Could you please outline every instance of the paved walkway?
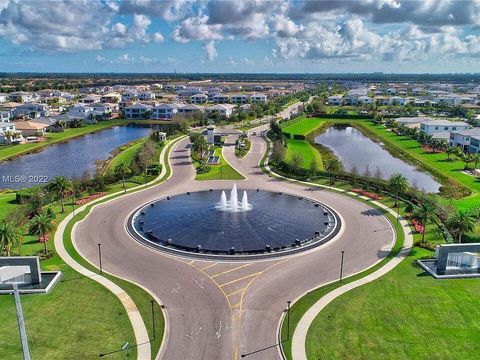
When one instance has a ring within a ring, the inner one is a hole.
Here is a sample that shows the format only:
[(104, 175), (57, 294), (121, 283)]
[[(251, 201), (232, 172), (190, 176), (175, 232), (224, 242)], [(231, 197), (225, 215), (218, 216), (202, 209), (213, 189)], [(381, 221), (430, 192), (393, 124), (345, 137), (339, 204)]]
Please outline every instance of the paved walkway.
[[(54, 240), (55, 248), (58, 254), (65, 262), (69, 266), (79, 273), (99, 283), (115, 294), (125, 308), (134, 331), (136, 344), (142, 344), (137, 349), (137, 358), (142, 360), (147, 359), (151, 359), (151, 349), (149, 335), (141, 315), (132, 298), (120, 287), (112, 281), (84, 267), (71, 257), (64, 246), (63, 239), (66, 227), (70, 220), (74, 217), (74, 213), (69, 213), (60, 223), (55, 233)], [(146, 185), (151, 185), (166, 175), (167, 168), (164, 163), (164, 157), (170, 146), (166, 146), (162, 151), (160, 155), (160, 161), (162, 165), (162, 169), (160, 175), (154, 180)], [(123, 192), (123, 190), (86, 204), (80, 207), (75, 210), (77, 214), (93, 204), (101, 202), (107, 198), (111, 198)], [(129, 189), (128, 193), (145, 187), (145, 184)], [(74, 232), (72, 229), (72, 241), (75, 245), (74, 237)]]
[[(404, 243), (400, 252), (391, 260), (379, 269), (372, 273), (360, 279), (344, 285), (328, 293), (318, 300), (302, 317), (296, 327), (292, 339), (292, 358), (295, 360), (307, 360), (306, 347), (306, 340), (309, 328), (316, 317), (328, 304), (341, 295), (351, 290), (373, 281), (388, 273), (407, 257), (413, 245), (413, 238), (410, 227), (407, 221), (400, 217), (400, 221), (404, 234)], [(269, 166), (267, 161), (265, 168), (275, 176), (288, 180), (307, 185), (332, 189), (332, 190), (357, 196), (357, 194), (340, 189), (308, 182), (296, 181), (292, 180), (273, 172)], [(388, 207), (376, 201), (371, 201), (371, 203), (385, 210), (395, 217), (398, 217), (397, 213)], [(367, 197), (359, 196), (365, 200), (370, 200)], [(325, 285), (327, 284), (319, 284), (317, 288)], [(268, 159), (271, 153), (270, 150)]]

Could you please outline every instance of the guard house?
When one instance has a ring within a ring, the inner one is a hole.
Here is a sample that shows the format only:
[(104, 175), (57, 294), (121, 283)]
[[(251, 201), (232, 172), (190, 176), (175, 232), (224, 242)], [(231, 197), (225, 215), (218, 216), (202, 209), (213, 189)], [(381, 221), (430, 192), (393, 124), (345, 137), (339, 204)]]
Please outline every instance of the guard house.
[(435, 278), (452, 278), (475, 277), (480, 277), (480, 243), (469, 243), (467, 244), (447, 244), (437, 245), (434, 259), (418, 260), (418, 263)]
[(221, 144), (222, 140), (222, 133), (218, 130), (216, 129), (214, 125), (209, 125), (204, 133), (206, 137), (207, 143), (212, 144)]

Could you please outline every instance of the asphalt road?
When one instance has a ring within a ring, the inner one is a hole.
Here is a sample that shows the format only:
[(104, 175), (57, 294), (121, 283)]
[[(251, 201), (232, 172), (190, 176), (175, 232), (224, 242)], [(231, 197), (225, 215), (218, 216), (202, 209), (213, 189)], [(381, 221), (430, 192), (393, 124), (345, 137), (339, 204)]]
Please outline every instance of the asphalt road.
[[(341, 250), (345, 250), (344, 275), (351, 274), (370, 266), (386, 255), (393, 240), (393, 232), (387, 220), (370, 207), (350, 198), (320, 189), (314, 189), (270, 178), (262, 173), (258, 164), (266, 148), (264, 140), (258, 137), (251, 137), (252, 147), (249, 153), (242, 159), (235, 158), (233, 145), (227, 143), (224, 149), (224, 157), (248, 179), (236, 182), (239, 189), (261, 189), (284, 192), (312, 198), (334, 208), (343, 218), (343, 229), (337, 238), (310, 251), (287, 257), (257, 261), (224, 261), (220, 262), (174, 257), (146, 247), (135, 241), (126, 233), (125, 222), (131, 212), (142, 205), (163, 196), (208, 189), (230, 189), (234, 182), (228, 181), (194, 181), (194, 169), (189, 156), (188, 139), (180, 141), (171, 152), (172, 176), (168, 181), (148, 189), (130, 194), (94, 208), (88, 217), (75, 228), (75, 242), (81, 254), (94, 263), (98, 263), (97, 244), (101, 242), (103, 267), (106, 271), (134, 281), (151, 290), (164, 304), (170, 320), (170, 333), (163, 359), (175, 360), (206, 359), (238, 359), (243, 353), (249, 359), (278, 359), (276, 332), (278, 323), (287, 302), (324, 283), (338, 279)], [(229, 137), (228, 142), (233, 143), (233, 137)]]

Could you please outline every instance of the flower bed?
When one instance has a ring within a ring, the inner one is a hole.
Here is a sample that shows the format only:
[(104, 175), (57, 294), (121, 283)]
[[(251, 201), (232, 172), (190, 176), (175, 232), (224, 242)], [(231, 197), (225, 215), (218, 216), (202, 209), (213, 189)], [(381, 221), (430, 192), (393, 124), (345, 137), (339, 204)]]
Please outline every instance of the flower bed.
[(84, 198), (80, 199), (75, 202), (76, 205), (82, 205), (90, 201), (98, 198), (107, 194), (107, 192), (100, 192), (88, 196)]
[(411, 220), (411, 221), (414, 226), (416, 232), (419, 233), (423, 233), (424, 231), (424, 226), (419, 223), (419, 222), (414, 219)]
[(49, 238), (49, 235), (47, 234), (43, 235), (38, 237), (38, 241), (41, 243), (45, 243), (48, 242)]
[(371, 198), (369, 199), (377, 200), (381, 200), (382, 198), (381, 196), (364, 190), (363, 189), (355, 188), (354, 188), (350, 190), (355, 193)]

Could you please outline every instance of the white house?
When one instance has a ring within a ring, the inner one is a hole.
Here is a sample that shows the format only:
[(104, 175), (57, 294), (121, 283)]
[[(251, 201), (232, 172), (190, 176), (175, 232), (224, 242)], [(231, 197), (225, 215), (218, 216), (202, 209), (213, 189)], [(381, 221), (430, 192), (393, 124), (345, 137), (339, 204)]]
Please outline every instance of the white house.
[(373, 98), (375, 99), (374, 100), (378, 106), (385, 106), (389, 104), (389, 98), (387, 97), (381, 96), (377, 96)]
[(253, 94), (250, 96), (250, 100), (253, 104), (253, 102), (262, 103), (266, 103), (267, 101), (267, 96), (265, 94), (257, 93), (258, 94)]
[(128, 119), (145, 119), (150, 118), (151, 114), (153, 114), (153, 110), (151, 106), (139, 103), (136, 103), (132, 105), (124, 108), (125, 117)]
[(250, 88), (253, 91), (263, 91), (264, 89), (264, 87), (260, 85), (255, 85)]
[(327, 99), (327, 104), (331, 106), (338, 106), (342, 105), (342, 96), (338, 95), (333, 95), (335, 96), (329, 96)]
[(358, 105), (358, 101), (359, 95), (353, 94), (347, 94), (343, 96), (342, 100), (344, 105)]
[(430, 120), (421, 123), (420, 127), (421, 131), (422, 131), (428, 134), (432, 134), (440, 132), (444, 132), (460, 130), (465, 130), (469, 128), (469, 124), (464, 122), (457, 122), (445, 120)]
[(452, 131), (450, 132), (449, 141), (449, 145), (457, 147), (461, 147), (463, 151), (467, 151), (468, 150), (470, 145), (471, 137), (476, 136), (480, 136), (480, 128), (471, 128), (473, 129), (461, 130)]
[(13, 139), (4, 135), (7, 132), (18, 132), (15, 127), (15, 124), (10, 122), (0, 122), (0, 143), (10, 143)]
[(171, 119), (177, 114), (178, 110), (178, 106), (175, 104), (165, 104), (161, 103), (163, 104), (159, 104), (151, 109), (152, 110), (151, 117), (152, 119), (161, 120), (167, 120)]
[(49, 116), (49, 108), (48, 106), (44, 104), (32, 103), (24, 103), (22, 104), (17, 106), (14, 110), (14, 115), (17, 116), (25, 116), (27, 115), (33, 118), (36, 117), (40, 117)]
[(26, 92), (21, 91), (17, 92), (13, 92), (9, 94), (9, 99), (10, 97), (11, 101), (23, 103), (27, 103), (32, 101), (33, 99), (33, 94)]
[(358, 99), (358, 104), (361, 105), (365, 105), (372, 104), (374, 102), (372, 98), (368, 96), (359, 96)]
[(386, 90), (386, 94), (390, 96), (392, 96), (397, 94), (397, 89), (393, 88), (389, 88)]
[(8, 98), (8, 94), (4, 93), (0, 93), (0, 103), (4, 103), (7, 102)]
[(208, 99), (208, 96), (202, 93), (200, 93), (190, 96), (190, 102), (193, 104), (202, 104), (207, 103)]
[(124, 91), (122, 94), (121, 100), (124, 101), (132, 101), (137, 100), (138, 93), (136, 91), (126, 90), (128, 91)]
[(405, 102), (405, 98), (398, 96), (393, 96), (389, 98), (389, 102), (391, 105), (404, 106), (405, 106), (406, 100)]
[(228, 95), (220, 93), (216, 93), (212, 95), (211, 98), (214, 103), (219, 104), (228, 103), (230, 99), (230, 98)]
[(472, 153), (476, 154), (480, 153), (480, 136), (471, 136), (470, 141), (469, 152)]
[(206, 108), (205, 111), (207, 113), (219, 112), (221, 116), (230, 117), (232, 114), (233, 110), (235, 106), (230, 104), (216, 104), (218, 105), (213, 105)]
[(399, 124), (402, 124), (408, 127), (414, 127), (419, 128), (421, 123), (430, 121), (432, 120), (431, 118), (423, 117), (400, 117), (396, 119), (395, 118), (395, 122)]
[(12, 117), (12, 112), (10, 111), (0, 111), (0, 122), (10, 122)]
[(177, 110), (179, 114), (185, 114), (197, 112), (203, 112), (204, 110), (204, 108), (196, 105), (194, 104), (187, 104), (185, 105), (179, 106)]
[(79, 102), (86, 104), (91, 104), (100, 102), (101, 98), (101, 96), (94, 94), (89, 94), (80, 100)]
[(245, 104), (249, 102), (249, 99), (247, 95), (243, 94), (234, 94), (230, 96), (230, 102), (233, 104)]
[(155, 100), (156, 96), (154, 92), (146, 91), (138, 93), (138, 100), (147, 101)]
[(108, 93), (101, 96), (100, 101), (102, 103), (117, 103), (121, 100), (121, 96), (119, 94), (115, 93)]

